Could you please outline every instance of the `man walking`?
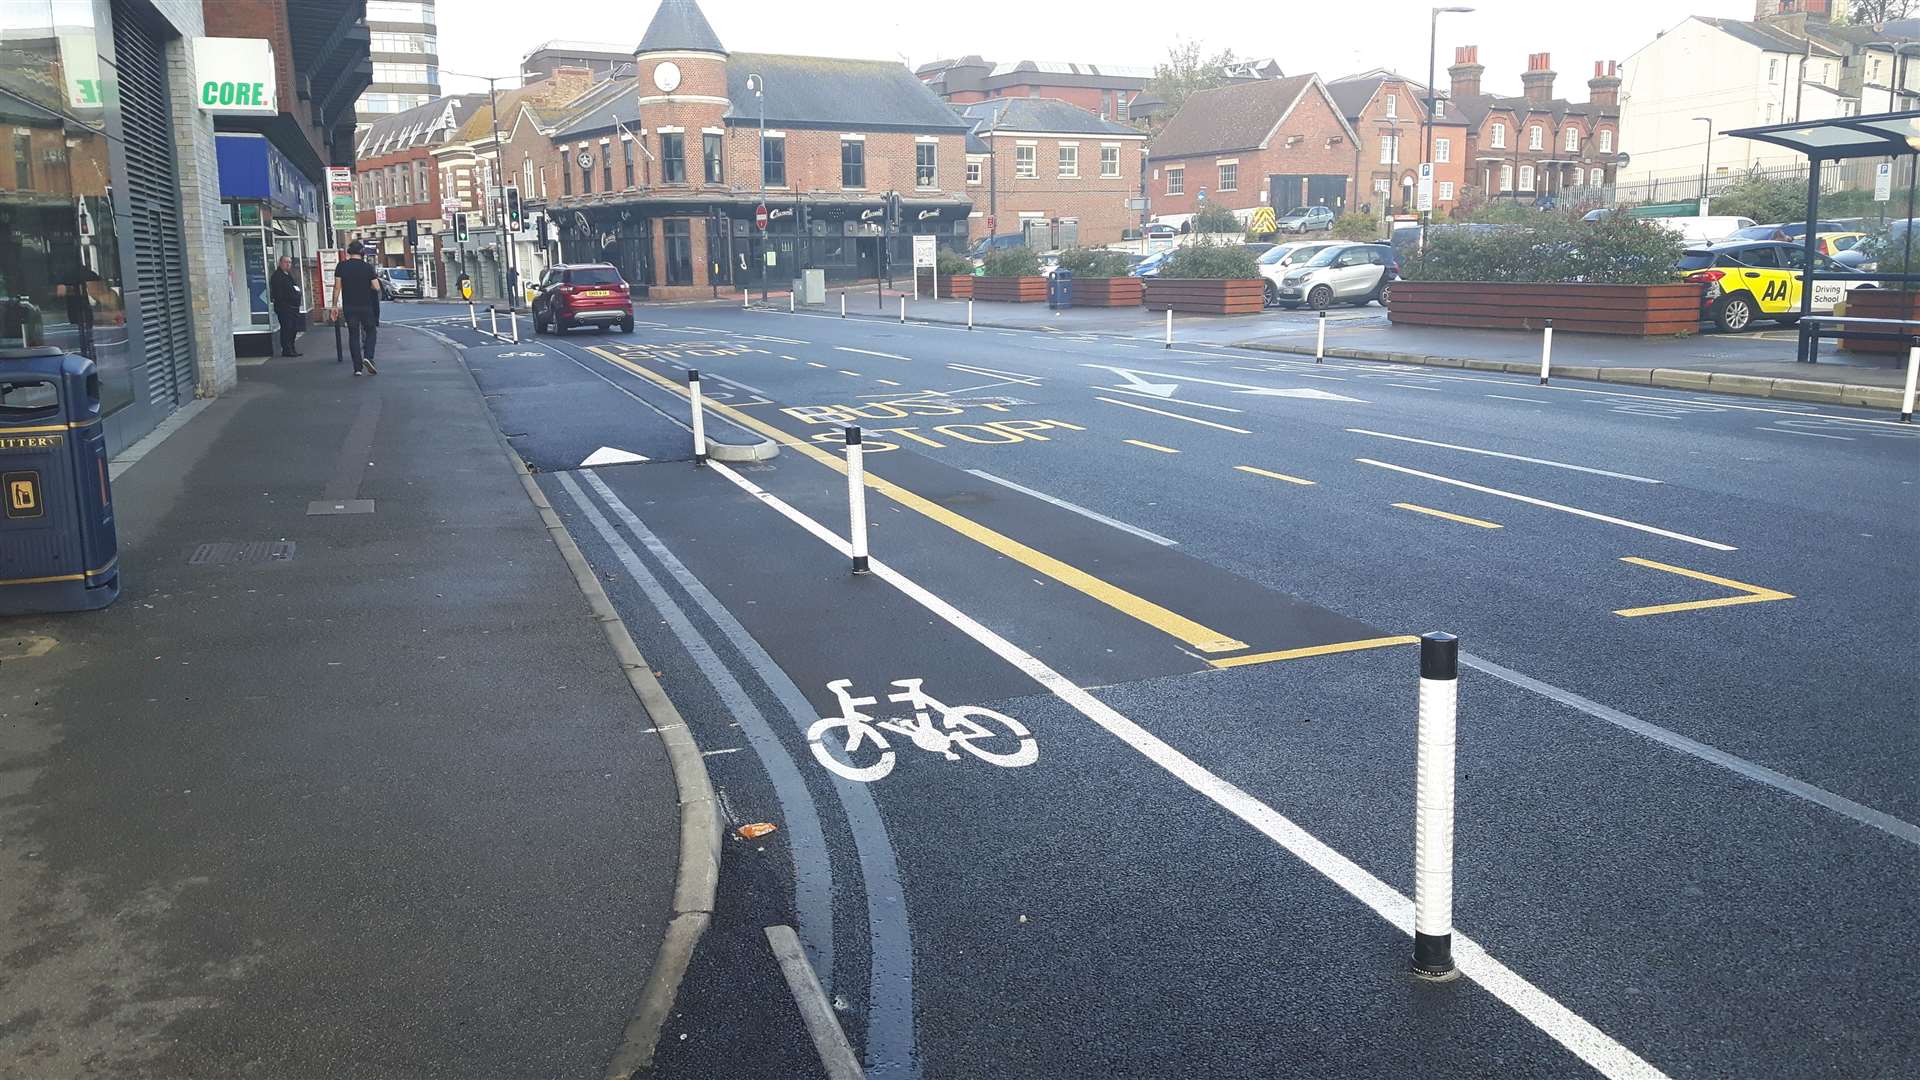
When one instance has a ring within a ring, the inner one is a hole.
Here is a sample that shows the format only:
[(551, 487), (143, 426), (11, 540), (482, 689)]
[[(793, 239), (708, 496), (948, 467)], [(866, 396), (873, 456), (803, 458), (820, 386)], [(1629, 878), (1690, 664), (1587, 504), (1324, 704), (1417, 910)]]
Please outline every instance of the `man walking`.
[(376, 273), (362, 258), (364, 247), (360, 240), (349, 243), (346, 256), (336, 268), (338, 300), (334, 315), (346, 322), (354, 376), (378, 374), (372, 359), (377, 339), (379, 284)]
[(293, 261), (290, 257), (282, 256), (275, 271), (270, 278), (270, 301), (278, 321), (282, 356), (295, 357), (302, 355), (295, 349), (296, 334), (299, 330), (304, 308), (301, 289), (292, 271)]

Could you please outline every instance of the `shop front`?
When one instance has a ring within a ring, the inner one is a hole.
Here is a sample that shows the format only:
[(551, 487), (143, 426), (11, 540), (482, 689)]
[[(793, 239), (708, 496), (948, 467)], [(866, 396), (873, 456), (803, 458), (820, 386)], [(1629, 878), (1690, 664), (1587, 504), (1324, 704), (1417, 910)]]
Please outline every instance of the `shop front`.
[[(268, 295), (268, 280), (281, 257), (293, 259), (295, 278), (304, 283), (314, 280), (314, 260), (319, 241), (320, 201), (317, 185), (297, 171), (290, 159), (262, 135), (247, 133), (220, 133), (217, 138), (221, 198), (227, 215), (225, 231), (229, 303), (232, 309), (236, 356), (268, 356), (273, 352), (274, 318)], [(319, 306), (319, 297), (304, 297), (309, 311)]]

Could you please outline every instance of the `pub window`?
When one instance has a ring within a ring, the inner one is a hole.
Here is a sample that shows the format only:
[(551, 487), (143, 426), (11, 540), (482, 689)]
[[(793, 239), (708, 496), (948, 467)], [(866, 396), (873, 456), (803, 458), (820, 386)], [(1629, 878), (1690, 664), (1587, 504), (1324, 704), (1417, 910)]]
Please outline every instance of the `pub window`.
[(936, 185), (937, 175), (937, 143), (917, 143), (915, 149), (916, 164), (915, 169), (915, 178), (916, 188), (931, 188)]
[(865, 176), (864, 141), (846, 139), (841, 144), (842, 186), (846, 188), (865, 188)]
[(582, 194), (589, 194), (593, 191), (592, 172), (592, 159), (590, 151), (582, 150), (578, 161), (580, 172), (580, 190)]
[(693, 285), (690, 221), (683, 218), (669, 218), (664, 221), (665, 233), (666, 285)]
[(569, 196), (573, 194), (572, 171), (566, 167), (566, 163), (563, 161), (560, 171), (562, 183), (562, 192), (563, 196)]
[(763, 185), (771, 187), (781, 187), (786, 186), (785, 139), (770, 136), (762, 139)]
[(1184, 194), (1184, 167), (1180, 168), (1169, 168), (1166, 173), (1167, 193), (1171, 195)]
[(615, 190), (613, 163), (610, 144), (604, 141), (601, 145), (601, 152), (603, 171), (603, 190), (610, 192)]
[(664, 133), (660, 134), (661, 148), (661, 170), (663, 183), (684, 183), (686, 179), (684, 135), (680, 133)]
[(635, 172), (634, 145), (632, 139), (623, 139), (621, 144), (623, 154), (625, 189), (631, 189), (635, 187)]
[(23, 191), (34, 190), (34, 185), (31, 159), (32, 153), (30, 132), (15, 130), (12, 138), (16, 177), (15, 189)]
[(1224, 192), (1237, 190), (1237, 163), (1227, 163), (1219, 165), (1218, 190)]
[(723, 148), (723, 135), (716, 133), (705, 133), (703, 137), (704, 182), (711, 184), (719, 184), (724, 182)]

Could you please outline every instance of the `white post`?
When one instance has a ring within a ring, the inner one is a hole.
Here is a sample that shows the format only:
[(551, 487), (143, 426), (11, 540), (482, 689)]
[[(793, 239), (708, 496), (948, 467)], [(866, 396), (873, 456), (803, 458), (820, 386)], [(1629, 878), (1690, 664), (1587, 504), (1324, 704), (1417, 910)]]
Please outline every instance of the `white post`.
[(1908, 365), (1902, 401), (1901, 422), (1911, 423), (1915, 408), (1917, 379), (1920, 379), (1920, 345), (1910, 348)]
[(469, 302), (470, 327), (477, 330), (477, 314), (474, 303)]
[(930, 272), (930, 277), (932, 289), (932, 299), (937, 302), (939, 298), (938, 287), (938, 273), (936, 268)]
[(907, 305), (907, 298), (904, 294), (900, 297), (899, 314), (899, 320), (903, 325), (906, 321)]
[(707, 459), (707, 450), (704, 429), (703, 407), (699, 371), (690, 369), (688, 375), (688, 382), (691, 405), (692, 428), (694, 452), (694, 461), (696, 466), (703, 465)]
[(917, 302), (920, 298), (918, 276), (918, 266), (913, 267), (913, 299)]
[(1166, 311), (1165, 348), (1170, 349), (1173, 342), (1173, 312), (1170, 306)]
[(1325, 355), (1326, 325), (1327, 313), (1323, 310), (1318, 313), (1316, 350), (1315, 355), (1316, 363), (1323, 363)]
[(742, 290), (742, 306), (744, 311), (750, 307), (750, 287)]
[(1458, 975), (1451, 953), (1456, 724), (1458, 692), (1458, 638), (1441, 632), (1422, 635), (1417, 717), (1415, 923), (1413, 973), (1422, 978), (1442, 982)]
[(840, 298), (840, 317), (845, 320), (846, 317), (846, 293), (843, 291)]
[(510, 310), (510, 326), (513, 343), (518, 344), (520, 340), (518, 332), (518, 320), (517, 311)]
[(860, 428), (855, 425), (845, 428), (845, 449), (848, 467), (850, 530), (849, 535), (853, 574), (868, 574), (867, 530), (864, 495), (863, 449)]
[(490, 317), (490, 334), (499, 338), (498, 329), (498, 311), (490, 303), (489, 307)]
[(974, 327), (974, 303), (973, 299), (969, 298), (967, 304), (967, 328), (970, 332)]
[(1553, 333), (1553, 321), (1549, 319), (1544, 322), (1540, 377), (1540, 385), (1547, 385), (1549, 380)]
[(795, 313), (796, 307), (796, 300), (794, 292), (790, 290), (789, 297), (789, 313)]

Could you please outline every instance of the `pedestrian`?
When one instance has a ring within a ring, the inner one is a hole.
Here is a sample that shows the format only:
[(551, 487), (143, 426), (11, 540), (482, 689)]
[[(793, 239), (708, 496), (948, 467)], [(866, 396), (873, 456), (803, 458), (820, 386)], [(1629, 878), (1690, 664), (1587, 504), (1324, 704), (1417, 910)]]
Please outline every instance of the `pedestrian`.
[(507, 292), (510, 308), (516, 305), (519, 292), (519, 273), (517, 267), (510, 267), (507, 272), (508, 285)]
[(289, 256), (282, 256), (275, 271), (270, 278), (270, 302), (279, 324), (281, 352), (284, 357), (297, 357), (301, 355), (295, 348), (296, 335), (301, 328), (304, 308), (301, 289), (296, 276), (292, 271), (293, 261)]
[(348, 245), (347, 256), (336, 268), (338, 303), (333, 316), (346, 322), (354, 376), (378, 374), (372, 358), (377, 340), (379, 288), (376, 272), (363, 259), (364, 245), (357, 239)]

